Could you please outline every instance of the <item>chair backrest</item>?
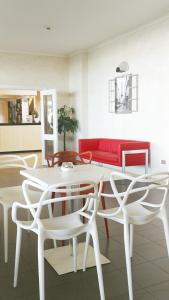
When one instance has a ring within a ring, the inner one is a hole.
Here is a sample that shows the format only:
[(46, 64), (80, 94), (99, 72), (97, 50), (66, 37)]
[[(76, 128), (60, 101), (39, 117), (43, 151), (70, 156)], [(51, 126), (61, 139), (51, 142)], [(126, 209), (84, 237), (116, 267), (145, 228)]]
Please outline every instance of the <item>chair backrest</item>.
[[(121, 211), (124, 213), (126, 205), (129, 204), (130, 196), (134, 194), (134, 202), (137, 202), (143, 206), (147, 206), (147, 207), (155, 209), (154, 212), (157, 213), (165, 204), (167, 196), (168, 190), (167, 184), (168, 186), (169, 176), (168, 172), (149, 174), (151, 175), (143, 175), (136, 177), (131, 176), (120, 172), (113, 172), (110, 177), (110, 182), (113, 194), (107, 194), (99, 192), (99, 197), (102, 196), (114, 199), (116, 199), (118, 205), (116, 210), (109, 214), (105, 213), (107, 217), (113, 217), (117, 215)], [(159, 203), (150, 203), (148, 200), (148, 195), (150, 191), (156, 189), (160, 189), (164, 191), (164, 192)], [(124, 192), (119, 192), (117, 186), (117, 179), (125, 180), (129, 180), (129, 184)], [(98, 213), (104, 217), (104, 213)]]
[(25, 156), (22, 156), (10, 154), (8, 155), (0, 155), (0, 169), (10, 168), (19, 168), (28, 169), (32, 169), (37, 167), (37, 164), (38, 158), (36, 154), (33, 154)]
[[(28, 208), (30, 211), (33, 218), (32, 224), (31, 224), (30, 228), (36, 227), (41, 217), (41, 212), (43, 207), (49, 205), (53, 203), (58, 203), (64, 201), (78, 201), (82, 199), (86, 199), (85, 203), (82, 208), (75, 210), (81, 217), (85, 217), (88, 221), (85, 226), (93, 221), (97, 213), (99, 203), (98, 198), (98, 185), (91, 181), (75, 182), (69, 183), (69, 186), (65, 186), (65, 183), (63, 183), (52, 185), (45, 189), (44, 186), (39, 185), (29, 180), (25, 180), (22, 185), (24, 197)], [(32, 187), (38, 191), (41, 191), (41, 196), (39, 200), (36, 204), (31, 202), (29, 191)], [(51, 198), (52, 193), (55, 193), (55, 198)], [(89, 193), (92, 189), (93, 193)], [(83, 195), (81, 195), (81, 191), (83, 191)], [(90, 212), (92, 208), (92, 213)]]
[(89, 158), (87, 162), (86, 161), (86, 160), (82, 158), (82, 155), (85, 153), (78, 153), (74, 151), (61, 151), (56, 153), (47, 155), (46, 158), (48, 166), (49, 167), (54, 167), (56, 165), (60, 166), (63, 162), (71, 162), (75, 165), (82, 164), (90, 163), (91, 161), (91, 152), (86, 152), (85, 154), (87, 153)]

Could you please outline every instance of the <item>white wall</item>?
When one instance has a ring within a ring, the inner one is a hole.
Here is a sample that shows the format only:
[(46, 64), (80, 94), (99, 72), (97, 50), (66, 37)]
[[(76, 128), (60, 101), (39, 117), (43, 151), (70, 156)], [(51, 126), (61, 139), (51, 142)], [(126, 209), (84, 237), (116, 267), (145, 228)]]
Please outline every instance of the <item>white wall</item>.
[(61, 58), (34, 55), (14, 54), (0, 53), (0, 87), (13, 86), (11, 87), (38, 88), (55, 88), (59, 91), (67, 91), (68, 85), (68, 66), (67, 59)]
[[(88, 137), (104, 137), (143, 140), (151, 142), (151, 165), (153, 170), (165, 169), (169, 168), (169, 132), (168, 128), (169, 122), (169, 20), (164, 20), (159, 23), (144, 28), (115, 40), (108, 44), (96, 49), (92, 49), (89, 53), (88, 60)], [(136, 113), (120, 115), (108, 113), (108, 80), (112, 78), (116, 75), (115, 70), (121, 61), (128, 61), (130, 68), (130, 72), (139, 74), (139, 111)], [(167, 160), (167, 165), (161, 165), (161, 159)]]
[(76, 134), (76, 141), (77, 139), (82, 137), (87, 136), (88, 128), (88, 74), (88, 57), (86, 53), (82, 53), (77, 55), (73, 56), (69, 59), (69, 91), (71, 96), (70, 100), (71, 105), (75, 108), (76, 112), (76, 116), (79, 122), (79, 128)]

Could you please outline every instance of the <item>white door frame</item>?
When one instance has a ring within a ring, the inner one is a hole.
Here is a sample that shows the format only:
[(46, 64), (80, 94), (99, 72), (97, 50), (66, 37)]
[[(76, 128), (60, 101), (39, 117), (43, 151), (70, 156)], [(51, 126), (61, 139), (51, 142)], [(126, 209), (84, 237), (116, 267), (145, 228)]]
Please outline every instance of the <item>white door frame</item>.
[[(46, 163), (46, 158), (45, 160), (46, 155), (46, 151), (45, 142), (48, 141), (53, 141), (53, 151), (55, 154), (58, 150), (58, 132), (57, 113), (57, 100), (56, 91), (55, 89), (52, 89), (48, 90), (42, 90), (40, 91), (41, 115), (41, 124), (42, 150), (42, 164), (45, 165)], [(44, 97), (47, 96), (52, 96), (52, 110), (53, 128), (53, 132), (51, 133), (50, 134), (45, 132), (45, 127), (46, 121), (44, 111), (45, 113), (44, 107), (45, 109)]]

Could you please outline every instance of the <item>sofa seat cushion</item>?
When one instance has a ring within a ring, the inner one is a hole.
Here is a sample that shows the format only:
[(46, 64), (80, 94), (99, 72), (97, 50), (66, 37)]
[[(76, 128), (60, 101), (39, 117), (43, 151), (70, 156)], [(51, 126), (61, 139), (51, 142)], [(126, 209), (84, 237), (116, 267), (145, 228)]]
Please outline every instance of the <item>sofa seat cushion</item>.
[(118, 163), (118, 155), (116, 153), (112, 153), (104, 151), (100, 151), (97, 150), (93, 151), (92, 152), (92, 160), (94, 161), (110, 164), (114, 164)]

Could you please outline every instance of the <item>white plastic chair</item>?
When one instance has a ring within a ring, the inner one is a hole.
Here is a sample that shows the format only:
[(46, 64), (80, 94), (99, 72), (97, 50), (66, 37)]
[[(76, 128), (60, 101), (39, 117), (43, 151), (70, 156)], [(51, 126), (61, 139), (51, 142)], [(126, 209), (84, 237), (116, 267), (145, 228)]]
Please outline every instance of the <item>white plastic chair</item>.
[[(118, 206), (116, 207), (100, 211), (98, 212), (98, 216), (123, 224), (124, 230), (124, 240), (126, 263), (128, 283), (129, 295), (129, 299), (133, 300), (132, 276), (131, 265), (131, 260), (133, 253), (133, 241), (134, 225), (143, 225), (151, 222), (156, 218), (160, 218), (163, 224), (167, 247), (168, 254), (169, 256), (169, 229), (166, 208), (166, 201), (168, 189), (166, 185), (162, 187), (162, 184), (168, 183), (169, 173), (158, 173), (150, 175), (145, 175), (135, 178), (119, 172), (113, 172), (110, 178), (110, 182), (113, 194), (106, 194), (101, 193), (100, 195), (108, 198), (112, 198), (113, 201), (117, 202)], [(126, 179), (130, 181), (129, 185), (125, 192), (119, 193), (116, 186), (117, 181), (113, 180), (118, 177), (122, 179)], [(161, 194), (159, 196), (159, 204), (149, 202), (148, 197), (150, 191), (155, 190), (161, 190)], [(86, 265), (87, 253), (86, 255), (89, 242), (89, 237), (87, 234), (86, 243), (86, 251), (84, 260)], [(135, 200), (129, 204), (129, 200), (132, 193), (136, 195), (133, 195)], [(136, 183), (141, 183), (143, 187), (136, 187)]]
[[(10, 187), (4, 187), (0, 188), (0, 204), (1, 204), (3, 208), (4, 224), (4, 258), (6, 264), (8, 261), (8, 223), (9, 209), (12, 208), (13, 203), (16, 201), (23, 203), (25, 203), (21, 186), (8, 186)], [(0, 169), (12, 168), (31, 169), (36, 168), (37, 164), (37, 155), (35, 154), (31, 154), (31, 155), (20, 157), (22, 156), (14, 155), (0, 155)], [(33, 197), (36, 199), (37, 195), (34, 191), (31, 191)], [(10, 181), (9, 184), (10, 185)]]
[[(100, 254), (97, 229), (95, 219), (98, 207), (98, 195), (97, 184), (90, 181), (78, 182), (72, 182), (69, 186), (65, 187), (65, 183), (50, 186), (45, 190), (39, 185), (28, 180), (23, 181), (23, 191), (26, 203), (26, 205), (15, 203), (13, 204), (12, 213), (12, 220), (16, 223), (17, 227), (16, 249), (14, 279), (14, 287), (18, 286), (17, 285), (20, 251), (21, 243), (22, 229), (33, 231), (38, 236), (38, 259), (39, 281), (39, 290), (40, 300), (45, 300), (44, 273), (44, 242), (46, 239), (65, 240), (73, 239), (73, 262), (74, 270), (76, 273), (76, 247), (77, 249), (76, 240), (77, 236), (87, 232), (92, 236), (94, 248), (100, 293), (101, 300), (105, 299), (101, 264), (100, 259)], [(45, 220), (41, 218), (42, 207), (51, 205), (53, 203), (58, 203), (62, 201), (80, 201), (85, 198), (86, 200), (84, 206), (76, 211), (63, 216), (55, 217), (51, 216)], [(18, 208), (29, 210), (33, 218), (33, 221), (21, 221), (17, 219), (17, 212)], [(32, 187), (43, 192), (38, 203), (36, 204), (32, 204), (31, 197), (29, 197), (29, 188), (33, 188)], [(56, 198), (51, 199), (50, 194), (55, 193)], [(92, 213), (89, 212), (91, 205), (94, 206)], [(83, 216), (87, 221), (85, 224), (82, 222)], [(94, 193), (88, 194), (93, 189)], [(79, 194), (83, 191), (83, 195)], [(61, 196), (61, 193), (63, 194), (66, 196)]]

